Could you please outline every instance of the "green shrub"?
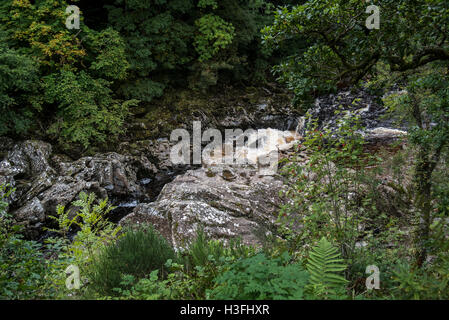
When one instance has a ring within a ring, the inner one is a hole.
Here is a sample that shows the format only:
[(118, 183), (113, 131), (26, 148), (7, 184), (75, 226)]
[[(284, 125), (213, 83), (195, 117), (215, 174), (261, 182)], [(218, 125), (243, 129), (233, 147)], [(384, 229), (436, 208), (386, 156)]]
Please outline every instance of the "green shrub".
[[(183, 266), (175, 263), (169, 259), (165, 265), (165, 266), (172, 271), (166, 277), (166, 279), (161, 279), (159, 270), (153, 270), (146, 278), (138, 279), (131, 275), (123, 275), (119, 288), (112, 289), (119, 295), (117, 297), (113, 297), (111, 299), (128, 300), (149, 300), (172, 299), (189, 299), (194, 286), (192, 280), (183, 272)], [(108, 299), (112, 297), (106, 297)]]
[(6, 211), (7, 203), (3, 200), (9, 197), (13, 190), (3, 185), (0, 188), (0, 299), (26, 299), (43, 298), (46, 294), (42, 289), (45, 279), (45, 275), (47, 271), (47, 266), (43, 255), (40, 251), (42, 246), (34, 241), (24, 240), (20, 232), (22, 228), (20, 226), (14, 225), (11, 217)]
[(227, 261), (243, 257), (247, 257), (255, 253), (254, 248), (242, 244), (239, 239), (235, 240), (232, 239), (229, 244), (226, 245), (223, 241), (206, 239), (207, 237), (203, 229), (199, 229), (196, 238), (189, 246), (187, 253), (187, 259), (186, 264), (192, 267), (206, 266), (213, 261), (217, 262), (226, 258)]
[[(159, 269), (153, 271), (149, 274), (136, 276), (129, 274), (122, 274), (121, 282), (119, 287), (112, 289), (117, 294), (111, 299), (136, 299), (140, 300), (167, 299), (206, 299), (206, 292), (215, 286), (214, 279), (228, 269), (230, 265), (239, 259), (248, 257), (254, 254), (255, 250), (253, 247), (242, 245), (239, 240), (231, 240), (228, 244), (222, 241), (208, 239), (203, 229), (199, 229), (196, 238), (185, 250), (181, 250), (178, 256), (183, 265), (168, 259), (161, 270), (166, 271), (161, 274)], [(112, 297), (105, 297), (108, 299)]]
[(32, 117), (34, 111), (30, 104), (32, 98), (32, 94), (37, 94), (38, 80), (38, 69), (35, 62), (28, 56), (21, 54), (16, 50), (9, 48), (6, 43), (6, 37), (4, 32), (0, 30), (0, 102), (0, 134), (13, 132), (22, 133), (28, 130), (30, 126), (33, 122)]
[(444, 300), (449, 299), (449, 256), (445, 254), (445, 256), (434, 261), (432, 264), (420, 269), (414, 268), (410, 262), (405, 262), (398, 266), (393, 277), (395, 284), (391, 293), (394, 299), (433, 300), (439, 299)]
[[(396, 223), (392, 222), (391, 226), (384, 232), (365, 238), (366, 246), (357, 249), (354, 260), (348, 268), (347, 273), (347, 278), (350, 282), (347, 287), (356, 295), (362, 294), (369, 299), (387, 299), (391, 296), (392, 290), (396, 284), (394, 282), (394, 274), (397, 266), (409, 256), (412, 254), (412, 248), (405, 246), (407, 237), (409, 237), (408, 233), (401, 232)], [(367, 277), (366, 268), (372, 265), (378, 266), (380, 272), (379, 276), (380, 284), (380, 288), (375, 290), (367, 290), (365, 281)]]
[(137, 281), (135, 277), (131, 275), (122, 275), (122, 280), (119, 288), (114, 288), (114, 291), (119, 295), (117, 299), (124, 300), (158, 300), (164, 298), (170, 297), (170, 290), (167, 286), (165, 281), (160, 281), (158, 276), (159, 270), (153, 270), (147, 278), (144, 278)]
[(45, 293), (41, 289), (45, 281), (44, 277), (47, 269), (44, 257), (41, 251), (42, 246), (34, 241), (24, 240), (20, 234), (11, 233), (13, 234), (2, 235), (2, 245), (0, 249), (0, 299), (30, 299), (43, 298)]
[(233, 26), (222, 19), (218, 16), (211, 14), (203, 16), (194, 23), (199, 30), (199, 34), (195, 37), (195, 48), (199, 55), (199, 61), (203, 62), (210, 59), (220, 51), (230, 44), (233, 40), (235, 30)]
[(72, 202), (72, 206), (80, 209), (72, 215), (71, 209), (66, 211), (64, 206), (58, 206), (56, 216), (50, 216), (50, 218), (58, 222), (58, 229), (49, 229), (52, 231), (57, 232), (66, 237), (73, 227), (79, 228), (73, 240), (68, 247), (67, 254), (71, 256), (76, 264), (81, 268), (90, 264), (92, 259), (91, 258), (96, 252), (115, 239), (122, 228), (106, 220), (106, 215), (115, 208), (109, 204), (107, 199), (97, 200), (94, 193), (87, 194), (84, 192), (80, 192), (78, 200)]
[[(47, 239), (47, 248), (54, 248), (55, 253), (52, 259), (47, 260), (52, 267), (48, 276), (48, 285), (55, 287), (66, 299), (67, 293), (65, 283), (66, 279), (66, 275), (64, 271), (70, 264), (76, 265), (80, 271), (82, 290), (76, 293), (80, 296), (85, 293), (87, 288), (84, 284), (88, 281), (87, 275), (93, 261), (95, 254), (118, 237), (121, 228), (106, 220), (106, 215), (115, 208), (108, 203), (108, 199), (98, 200), (93, 192), (89, 194), (81, 192), (78, 200), (72, 202), (72, 206), (78, 209), (75, 213), (70, 210), (65, 210), (65, 206), (58, 206), (56, 215), (49, 217), (57, 222), (57, 228), (48, 230), (61, 234), (61, 237)], [(78, 229), (71, 242), (68, 237), (69, 233)], [(75, 292), (71, 292), (71, 296), (75, 298)]]
[[(382, 216), (375, 206), (376, 188), (381, 182), (376, 177), (376, 169), (366, 169), (370, 167), (376, 167), (380, 159), (365, 152), (364, 148), (365, 142), (359, 131), (361, 127), (359, 117), (345, 117), (338, 120), (335, 131), (329, 128), (319, 131), (317, 121), (309, 116), (310, 122), (307, 128), (306, 136), (303, 143), (309, 156), (308, 162), (301, 161), (301, 153), (298, 159), (293, 158), (282, 168), (282, 172), (289, 177), (289, 187), (283, 194), (288, 201), (281, 207), (279, 219), (286, 237), (290, 240), (292, 251), (298, 251), (303, 258), (306, 252), (304, 249), (306, 244), (311, 244), (324, 237), (337, 244), (344, 259), (351, 259), (357, 242), (363, 234), (360, 225), (372, 223), (379, 226)], [(302, 226), (299, 233), (294, 231), (298, 226)]]
[(167, 260), (171, 259), (175, 259), (175, 253), (173, 249), (162, 236), (157, 233), (152, 226), (145, 226), (140, 226), (136, 229), (129, 229), (125, 231), (124, 235), (113, 244), (105, 247), (99, 253), (94, 259), (94, 263), (89, 271), (90, 282), (94, 290), (100, 294), (115, 295), (113, 288), (119, 288), (123, 275), (131, 275), (138, 279), (147, 277), (153, 271), (159, 269), (162, 275), (166, 274), (164, 266)]
[(89, 28), (83, 23), (77, 33), (67, 29), (65, 25), (67, 2), (63, 0), (21, 1), (6, 0), (0, 3), (0, 36), (2, 44), (0, 46), (0, 112), (0, 134), (10, 131), (21, 133), (33, 125), (35, 129), (49, 135), (67, 149), (72, 149), (74, 144), (86, 148), (92, 144), (102, 142), (123, 132), (124, 119), (128, 114), (128, 107), (137, 104), (136, 100), (125, 101), (117, 99), (115, 92), (115, 84), (126, 78), (128, 65), (125, 52), (126, 46), (118, 32), (111, 28), (98, 31)]
[(230, 269), (215, 279), (217, 287), (208, 292), (209, 298), (226, 300), (239, 299), (249, 300), (272, 299), (303, 299), (304, 293), (304, 288), (307, 283), (309, 276), (299, 263), (289, 264), (289, 255), (286, 253), (277, 258), (269, 258), (264, 254), (260, 254), (240, 260), (231, 265)]

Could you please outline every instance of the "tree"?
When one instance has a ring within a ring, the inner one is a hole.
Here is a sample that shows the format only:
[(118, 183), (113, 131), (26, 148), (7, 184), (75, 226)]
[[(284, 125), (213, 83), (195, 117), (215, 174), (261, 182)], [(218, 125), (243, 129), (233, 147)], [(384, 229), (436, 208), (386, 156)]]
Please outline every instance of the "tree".
[[(159, 0), (136, 1), (132, 0), (115, 0), (107, 4), (109, 25), (119, 32), (126, 42), (126, 53), (131, 65), (129, 78), (121, 83), (120, 92), (127, 98), (134, 98), (147, 102), (162, 95), (167, 87), (182, 87), (205, 88), (217, 84), (222, 70), (227, 70), (232, 75), (230, 80), (240, 79), (249, 79), (265, 67), (268, 52), (260, 48), (260, 29), (273, 18), (269, 15), (272, 2), (260, 0), (245, 1), (241, 0), (177, 0), (173, 1)], [(253, 68), (258, 65), (262, 68)]]
[(15, 50), (8, 47), (5, 42), (6, 37), (4, 33), (0, 31), (0, 135), (12, 132), (24, 133), (30, 125), (33, 113), (32, 102), (32, 95), (37, 93), (38, 83), (38, 68), (34, 61), (26, 55), (20, 54)]
[(101, 142), (122, 132), (124, 119), (128, 113), (128, 107), (136, 103), (135, 100), (125, 101), (115, 98), (112, 89), (116, 81), (126, 79), (129, 66), (125, 54), (125, 45), (118, 32), (110, 28), (99, 31), (95, 31), (82, 24), (80, 30), (68, 30), (65, 26), (67, 2), (63, 0), (22, 1), (8, 0), (0, 3), (0, 15), (2, 38), (2, 44), (0, 50), (0, 77), (3, 83), (0, 89), (2, 117), (5, 121), (12, 119), (12, 124), (6, 126), (4, 131), (23, 132), (33, 124), (40, 122), (46, 133), (66, 147), (74, 143), (87, 147), (91, 144)]
[(327, 1), (311, 0), (292, 8), (284, 7), (276, 12), (274, 24), (264, 29), (264, 42), (270, 46), (279, 47), (292, 38), (303, 39), (305, 44), (297, 53), (287, 57), (275, 70), (279, 75), (280, 80), (286, 83), (295, 92), (298, 101), (303, 102), (312, 96), (356, 83), (373, 70), (378, 61), (386, 62), (391, 71), (404, 71), (414, 69), (433, 61), (449, 60), (449, 4), (442, 0), (397, 0), (385, 0), (376, 2), (380, 9), (381, 26), (379, 30), (366, 28), (366, 20), (370, 15), (366, 13), (367, 3), (357, 0), (333, 0)]
[(149, 102), (155, 97), (161, 96), (166, 86), (165, 74), (176, 69), (192, 60), (190, 44), (193, 36), (194, 29), (191, 17), (184, 18), (194, 7), (193, 1), (178, 0), (172, 1), (163, 1), (146, 0), (142, 1), (130, 0), (115, 0), (112, 5), (106, 5), (109, 15), (109, 24), (120, 33), (126, 42), (126, 53), (131, 65), (129, 78), (121, 84), (120, 91), (125, 97), (138, 99), (142, 101)]
[(280, 80), (284, 82), (295, 92), (297, 102), (307, 104), (316, 95), (358, 83), (368, 75), (375, 75), (378, 65), (382, 63), (390, 74), (400, 73), (405, 75), (404, 93), (390, 97), (390, 106), (402, 106), (401, 110), (407, 110), (416, 125), (411, 129), (410, 140), (418, 149), (414, 178), (415, 184), (415, 203), (418, 210), (420, 220), (416, 240), (416, 262), (419, 266), (425, 261), (431, 223), (432, 175), (447, 144), (448, 138), (448, 120), (449, 116), (448, 101), (449, 23), (449, 2), (442, 0), (385, 0), (376, 2), (380, 9), (381, 20), (380, 29), (369, 30), (365, 24), (367, 3), (356, 0), (331, 0), (327, 1), (309, 0), (303, 4), (289, 8), (285, 6), (276, 12), (274, 25), (264, 28), (264, 40), (267, 45), (279, 48), (292, 39), (300, 39), (304, 42), (300, 51), (285, 58), (283, 62), (275, 68)]
[(420, 266), (426, 261), (430, 238), (430, 227), (433, 221), (432, 210), (432, 199), (435, 199), (434, 192), (434, 186), (432, 176), (444, 152), (449, 144), (449, 63), (444, 62), (425, 69), (417, 74), (412, 74), (408, 80), (408, 85), (405, 90), (399, 93), (393, 94), (386, 98), (386, 102), (390, 109), (404, 111), (411, 118), (413, 125), (410, 131), (409, 141), (418, 148), (415, 163), (414, 183), (415, 187), (415, 204), (419, 213), (417, 224), (418, 228), (416, 235), (416, 263)]

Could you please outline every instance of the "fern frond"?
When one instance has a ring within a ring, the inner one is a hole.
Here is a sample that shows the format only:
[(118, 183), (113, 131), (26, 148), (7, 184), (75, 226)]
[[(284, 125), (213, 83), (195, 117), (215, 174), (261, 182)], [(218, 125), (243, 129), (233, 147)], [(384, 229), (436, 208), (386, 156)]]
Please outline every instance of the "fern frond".
[(318, 245), (312, 248), (307, 264), (307, 269), (310, 274), (310, 283), (312, 287), (325, 289), (320, 291), (330, 294), (335, 294), (335, 290), (343, 287), (348, 281), (343, 277), (337, 273), (346, 269), (343, 259), (340, 258), (340, 254), (334, 246), (323, 237), (318, 244)]

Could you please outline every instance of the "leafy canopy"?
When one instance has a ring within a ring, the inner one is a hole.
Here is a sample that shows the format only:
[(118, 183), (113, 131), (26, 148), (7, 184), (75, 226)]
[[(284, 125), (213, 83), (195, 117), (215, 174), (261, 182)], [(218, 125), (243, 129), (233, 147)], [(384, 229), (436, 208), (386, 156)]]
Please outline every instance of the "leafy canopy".
[(449, 4), (443, 0), (419, 0), (415, 1), (401, 0), (384, 0), (375, 2), (380, 8), (380, 29), (368, 30), (365, 23), (370, 14), (365, 12), (369, 3), (357, 0), (333, 0), (329, 1), (311, 0), (301, 5), (283, 8), (276, 12), (274, 24), (263, 29), (265, 43), (269, 46), (279, 48), (293, 39), (304, 39), (303, 47), (296, 53), (285, 58), (283, 62), (275, 68), (279, 78), (295, 91), (298, 100), (305, 101), (310, 93), (318, 94), (357, 82), (370, 72), (378, 61), (386, 62), (391, 71), (403, 71), (413, 69), (436, 60), (449, 60), (449, 40), (447, 36), (449, 29)]

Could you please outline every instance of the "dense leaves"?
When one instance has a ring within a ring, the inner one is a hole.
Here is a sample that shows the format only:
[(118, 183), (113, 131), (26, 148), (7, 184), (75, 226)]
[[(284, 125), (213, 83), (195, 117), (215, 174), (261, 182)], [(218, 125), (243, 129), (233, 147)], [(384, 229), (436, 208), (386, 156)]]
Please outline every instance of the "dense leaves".
[[(2, 64), (2, 95), (7, 95), (2, 106), (4, 119), (14, 124), (2, 128), (3, 133), (10, 131), (23, 132), (33, 124), (35, 129), (39, 120), (48, 134), (56, 139), (68, 149), (67, 143), (78, 143), (85, 147), (92, 143), (104, 141), (106, 136), (114, 136), (122, 130), (121, 126), (127, 113), (128, 107), (137, 101), (123, 101), (115, 99), (111, 88), (115, 80), (124, 79), (129, 65), (125, 56), (124, 44), (117, 32), (110, 28), (97, 32), (83, 25), (79, 32), (75, 33), (65, 27), (67, 2), (61, 0), (32, 2), (31, 1), (10, 1), (2, 2), (0, 9), (1, 30), (5, 41), (1, 48)], [(32, 98), (27, 98), (30, 92), (34, 93)], [(14, 75), (12, 81), (6, 82)], [(25, 120), (33, 118), (33, 122)]]
[(33, 108), (33, 95), (37, 94), (38, 84), (38, 71), (37, 67), (32, 59), (26, 55), (20, 54), (15, 50), (8, 47), (5, 42), (6, 37), (4, 33), (0, 31), (0, 134), (4, 134), (11, 131), (22, 133), (29, 127), (32, 120), (32, 114), (37, 110)]
[(371, 13), (365, 13), (369, 3), (356, 0), (326, 1), (312, 0), (290, 8), (285, 7), (276, 13), (275, 24), (264, 29), (264, 40), (268, 45), (277, 47), (282, 45), (292, 38), (304, 39), (303, 49), (288, 57), (276, 69), (281, 80), (287, 83), (290, 88), (294, 90), (299, 100), (304, 101), (308, 99), (308, 95), (337, 89), (359, 81), (373, 69), (377, 62), (382, 61), (388, 64), (392, 71), (404, 71), (417, 68), (435, 60), (449, 60), (449, 40), (447, 36), (449, 29), (449, 6), (447, 2), (435, 0), (429, 1), (393, 1), (387, 0), (374, 2), (380, 9), (380, 29), (368, 29), (365, 24)]
[(289, 256), (285, 254), (278, 258), (268, 259), (263, 253), (249, 258), (240, 260), (231, 266), (229, 270), (215, 280), (218, 285), (210, 294), (212, 298), (217, 299), (257, 300), (272, 299), (303, 299), (304, 289), (308, 279), (308, 274), (302, 268), (300, 264), (288, 264)]
[(141, 227), (137, 230), (129, 230), (116, 242), (104, 248), (95, 260), (90, 272), (90, 278), (97, 292), (104, 294), (114, 294), (113, 289), (119, 287), (122, 279), (122, 275), (130, 275), (139, 279), (148, 275), (153, 271), (160, 270), (161, 276), (165, 275), (163, 268), (166, 261), (175, 258), (175, 252), (169, 245), (151, 226), (145, 228)]
[(106, 138), (112, 139), (124, 132), (124, 121), (130, 107), (140, 102), (145, 103), (163, 95), (166, 88), (175, 87), (206, 89), (218, 83), (220, 79), (228, 81), (264, 80), (263, 73), (269, 69), (269, 52), (261, 50), (259, 30), (271, 19), (272, 3), (259, 0), (245, 1), (232, 0), (220, 1), (198, 1), (190, 0), (162, 1), (106, 0), (90, 3), (83, 1), (74, 1), (80, 8), (80, 30), (68, 30), (66, 24), (68, 3), (64, 0), (21, 1), (7, 0), (0, 4), (1, 37), (0, 60), (1, 133), (36, 133), (54, 140), (66, 149), (72, 144), (86, 148), (93, 144), (102, 144)]

